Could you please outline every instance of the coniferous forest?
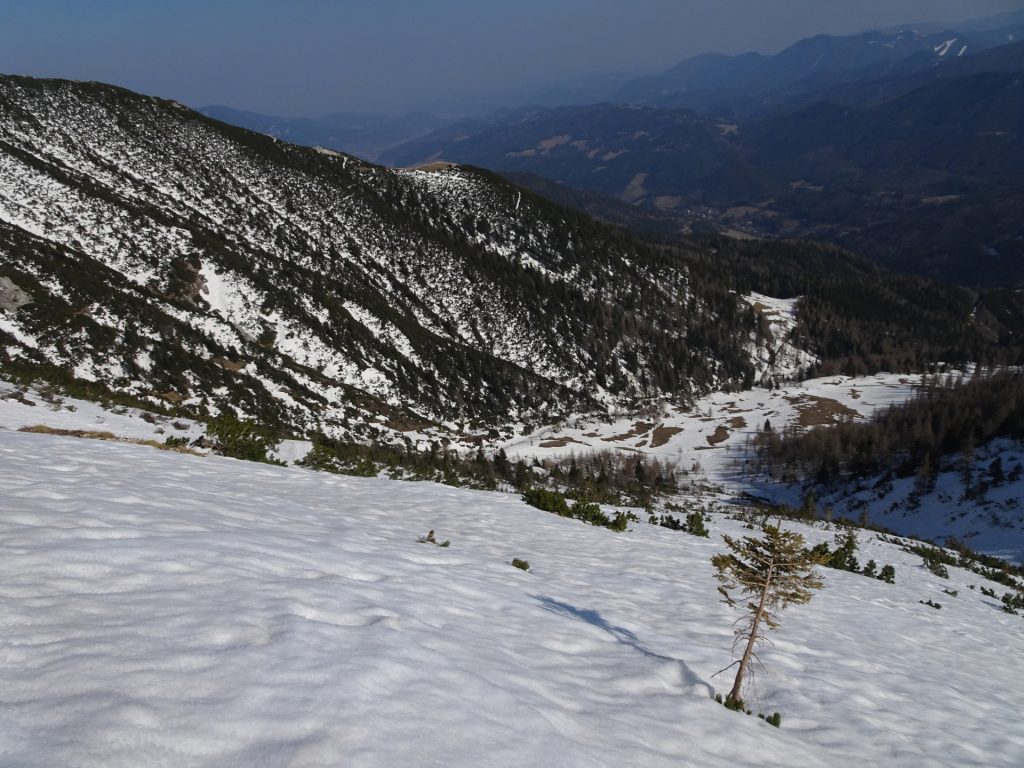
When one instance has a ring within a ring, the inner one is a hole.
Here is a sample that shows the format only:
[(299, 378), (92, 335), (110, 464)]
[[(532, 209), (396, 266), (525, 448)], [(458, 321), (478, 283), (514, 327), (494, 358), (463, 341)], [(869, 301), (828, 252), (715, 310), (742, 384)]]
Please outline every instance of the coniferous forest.
[(781, 431), (764, 430), (751, 442), (758, 466), (775, 479), (827, 485), (843, 478), (866, 477), (890, 471), (898, 477), (920, 476), (923, 486), (933, 480), (943, 456), (960, 453), (968, 464), (973, 457), (975, 449), (996, 438), (1024, 439), (1024, 373), (1017, 371), (999, 371), (987, 376), (980, 372), (965, 381), (947, 375), (932, 377), (911, 401), (891, 408), (871, 421), (847, 421), (826, 429), (803, 431), (792, 428)]

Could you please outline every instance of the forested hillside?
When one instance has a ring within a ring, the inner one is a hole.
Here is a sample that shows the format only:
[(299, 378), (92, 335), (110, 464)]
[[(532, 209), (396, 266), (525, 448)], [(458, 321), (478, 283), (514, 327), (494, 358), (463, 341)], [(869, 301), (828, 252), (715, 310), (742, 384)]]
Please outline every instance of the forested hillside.
[[(394, 172), (330, 151), (301, 148), (213, 121), (176, 104), (97, 84), (1, 78), (0, 169), (13, 182), (0, 189), (0, 368), (6, 376), (94, 383), (94, 388), (207, 419), (222, 414), (258, 420), (290, 431), (367, 438), (398, 431), (414, 434), (523, 429), (566, 413), (632, 406), (644, 398), (688, 399), (709, 391), (834, 370), (923, 370), (936, 363), (1018, 361), (1019, 302), (1012, 296), (994, 313), (984, 295), (915, 278), (896, 277), (836, 249), (803, 243), (669, 242), (646, 239), (542, 199), (485, 171), (451, 167)], [(763, 314), (744, 296), (750, 292), (802, 298), (795, 334), (776, 339)], [(814, 362), (799, 370), (775, 366), (776, 352), (788, 344)]]

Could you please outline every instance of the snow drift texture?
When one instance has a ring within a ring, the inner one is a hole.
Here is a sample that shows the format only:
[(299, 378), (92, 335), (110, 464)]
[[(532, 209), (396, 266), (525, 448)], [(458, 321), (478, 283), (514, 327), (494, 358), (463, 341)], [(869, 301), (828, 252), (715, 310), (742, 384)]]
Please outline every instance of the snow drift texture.
[[(759, 711), (784, 713), (781, 731), (716, 704), (710, 696), (730, 681), (713, 673), (728, 663), (733, 612), (718, 601), (708, 558), (720, 548), (717, 532), (745, 533), (740, 523), (716, 517), (710, 541), (642, 524), (621, 535), (534, 510), (513, 497), (429, 485), (338, 477), (209, 457), (180, 456), (136, 447), (0, 431), (0, 481), (5, 492), (0, 541), (0, 762), (12, 766), (473, 766), (892, 766), (1017, 766), (1024, 751), (1021, 620), (967, 586), (981, 579), (955, 568), (946, 582), (923, 570), (920, 559), (877, 541), (864, 542), (861, 555), (896, 565), (897, 584), (827, 570), (827, 586), (809, 605), (789, 610), (748, 698)], [(450, 548), (416, 543), (431, 528)], [(529, 574), (508, 564), (516, 556), (531, 562)], [(943, 604), (941, 611), (918, 603), (926, 598)], [(811, 529), (811, 542), (832, 534)]]

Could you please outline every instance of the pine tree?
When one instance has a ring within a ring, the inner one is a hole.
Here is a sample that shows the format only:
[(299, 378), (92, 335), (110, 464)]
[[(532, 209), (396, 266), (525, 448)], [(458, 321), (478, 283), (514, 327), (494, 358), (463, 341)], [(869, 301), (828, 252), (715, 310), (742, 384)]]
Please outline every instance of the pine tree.
[(811, 600), (812, 590), (823, 587), (823, 581), (811, 571), (819, 560), (806, 549), (804, 537), (798, 533), (781, 530), (778, 525), (764, 524), (762, 538), (747, 536), (738, 541), (727, 535), (722, 536), (730, 552), (715, 555), (712, 559), (720, 585), (719, 590), (728, 606), (737, 604), (730, 593), (737, 591), (751, 598), (746, 607), (747, 614), (736, 623), (734, 648), (745, 642), (744, 652), (740, 660), (733, 687), (726, 699), (726, 704), (739, 709), (743, 703), (741, 693), (744, 677), (752, 660), (756, 658), (755, 647), (763, 638), (764, 626), (771, 630), (779, 628), (778, 613), (791, 604), (802, 604)]

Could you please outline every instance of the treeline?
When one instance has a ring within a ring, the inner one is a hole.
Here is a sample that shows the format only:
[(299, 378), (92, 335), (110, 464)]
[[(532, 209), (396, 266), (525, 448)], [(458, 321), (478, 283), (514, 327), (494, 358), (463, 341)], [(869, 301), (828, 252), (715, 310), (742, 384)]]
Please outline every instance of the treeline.
[[(487, 455), (480, 446), (472, 455), (461, 455), (434, 441), (426, 450), (419, 450), (410, 444), (384, 443), (362, 444), (335, 440), (321, 436), (314, 440), (312, 451), (300, 463), (312, 469), (356, 476), (375, 477), (383, 474), (398, 479), (435, 481), (451, 485), (493, 490), (503, 485), (523, 492), (540, 486), (563, 491), (568, 498), (613, 505), (648, 506), (657, 498), (677, 491), (676, 471), (671, 465), (639, 455), (629, 455), (613, 451), (543, 460), (510, 459), (503, 448)], [(264, 434), (251, 433), (255, 447), (234, 441), (230, 446), (238, 458), (250, 458), (266, 446)]]
[(726, 275), (738, 293), (757, 292), (776, 297), (800, 297), (794, 343), (820, 357), (820, 364), (805, 373), (810, 376), (865, 375), (881, 371), (924, 372), (939, 361), (952, 365), (975, 363), (988, 367), (1024, 364), (1024, 350), (1018, 341), (1024, 333), (1024, 297), (1008, 291), (981, 291), (942, 283), (920, 276), (893, 272), (838, 247), (806, 241), (777, 241), (755, 242), (709, 239), (690, 258), (700, 265), (700, 275)]
[[(752, 440), (755, 470), (766, 472), (774, 479), (789, 482), (812, 482), (823, 486), (844, 477), (863, 477), (890, 472), (900, 477), (919, 476), (924, 490), (935, 480), (943, 456), (960, 453), (964, 468), (972, 464), (976, 448), (997, 437), (1024, 439), (1024, 372), (998, 372), (990, 375), (978, 374), (963, 382), (951, 377), (931, 379), (910, 402), (890, 408), (870, 422), (845, 422), (826, 429), (803, 431), (793, 428), (780, 432), (764, 430)], [(995, 465), (990, 473), (995, 484), (1005, 480), (1001, 467)]]

